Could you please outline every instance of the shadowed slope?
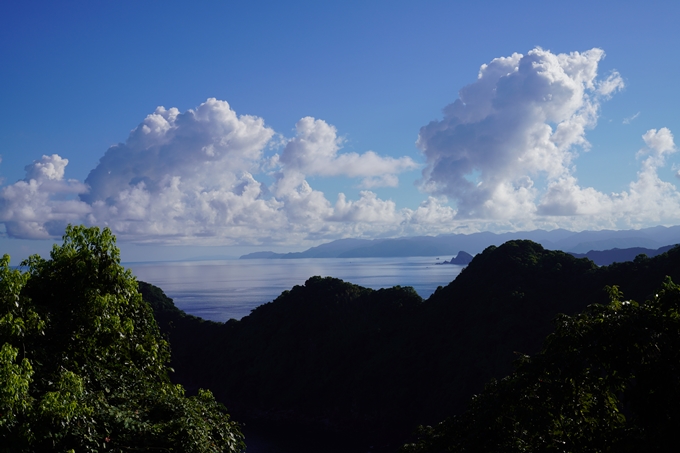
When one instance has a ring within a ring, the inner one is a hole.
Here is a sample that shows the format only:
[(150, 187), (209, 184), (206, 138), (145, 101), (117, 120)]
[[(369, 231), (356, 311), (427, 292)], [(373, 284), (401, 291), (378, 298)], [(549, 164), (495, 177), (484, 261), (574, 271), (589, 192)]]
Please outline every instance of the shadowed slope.
[(308, 423), (340, 430), (410, 431), (417, 423), (431, 423), (463, 410), (471, 395), (482, 390), (484, 382), (493, 377), (500, 378), (509, 372), (517, 352), (535, 354), (553, 327), (551, 321), (560, 313), (575, 314), (590, 304), (607, 302), (606, 285), (619, 285), (626, 295), (641, 300), (653, 293), (667, 274), (680, 282), (680, 250), (676, 248), (654, 258), (639, 257), (634, 261), (599, 268), (590, 261), (557, 251), (548, 251), (530, 241), (511, 241), (480, 253), (451, 284), (439, 289), (425, 302), (410, 288), (394, 288), (375, 291), (330, 278), (315, 277), (261, 306), (243, 319), (222, 324), (205, 322), (164, 309), (157, 310), (158, 316), (169, 316), (173, 321), (160, 321), (161, 328), (170, 335), (176, 380), (189, 388), (208, 387), (237, 415), (253, 418)]

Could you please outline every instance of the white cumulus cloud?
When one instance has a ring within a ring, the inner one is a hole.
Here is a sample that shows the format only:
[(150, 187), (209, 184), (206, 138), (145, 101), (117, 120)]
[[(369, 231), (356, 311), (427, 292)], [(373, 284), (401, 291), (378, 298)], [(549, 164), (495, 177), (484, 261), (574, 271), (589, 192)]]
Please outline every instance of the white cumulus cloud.
[(92, 210), (87, 219), (88, 223), (109, 226), (119, 235), (137, 240), (182, 240), (189, 237), (222, 237), (228, 242), (253, 239), (263, 234), (261, 226), (282, 221), (281, 204), (267, 195), (267, 188), (253, 178), (252, 173), (259, 171), (265, 147), (275, 134), (273, 130), (265, 125), (262, 118), (246, 115), (237, 115), (225, 101), (209, 99), (195, 109), (181, 113), (175, 108), (167, 109), (159, 107), (131, 132), (126, 142), (110, 147), (85, 180), (90, 189), (80, 197), (91, 206)]
[[(601, 104), (625, 86), (617, 71), (598, 77), (598, 67), (605, 53), (598, 49), (559, 55), (537, 47), (527, 53), (497, 58), (480, 67), (477, 80), (461, 89), (457, 100), (444, 108), (443, 117), (420, 128), (417, 144), (426, 162), (418, 185), (428, 196), (415, 208), (399, 207), (399, 199), (381, 199), (373, 189), (398, 186), (403, 173), (423, 166), (408, 157), (391, 157), (371, 151), (360, 153), (343, 151), (344, 140), (332, 124), (308, 116), (299, 120), (291, 139), (273, 131), (260, 116), (238, 115), (226, 101), (210, 99), (189, 111), (159, 107), (132, 130), (125, 141), (109, 148), (83, 182), (65, 178), (68, 160), (53, 153), (26, 166), (26, 178), (0, 188), (0, 220), (8, 236), (19, 238), (58, 238), (67, 223), (108, 226), (124, 241), (186, 244), (255, 244), (270, 243), (303, 245), (346, 237), (380, 237), (494, 230), (634, 228), (659, 224), (677, 224), (680, 217), (680, 193), (674, 183), (662, 180), (663, 169), (669, 162), (674, 172), (677, 168), (672, 159), (677, 149), (669, 128), (651, 129), (641, 136), (645, 146), (635, 154), (640, 166), (636, 178), (617, 193), (606, 193), (578, 182), (575, 164), (580, 152), (589, 149), (586, 131), (596, 126)], [(362, 190), (353, 200), (344, 193), (327, 194), (311, 185), (319, 178), (350, 178)]]
[(338, 137), (336, 128), (322, 120), (306, 117), (296, 123), (296, 136), (287, 143), (278, 161), (282, 166), (282, 170), (278, 176), (280, 181), (278, 185), (280, 190), (287, 190), (291, 185), (296, 186), (306, 176), (342, 176), (352, 178), (363, 177), (362, 186), (366, 188), (381, 186), (395, 187), (398, 183), (397, 174), (409, 170), (417, 168), (417, 164), (409, 157), (394, 158), (387, 156), (380, 156), (371, 150), (361, 154), (353, 152), (339, 154), (343, 141), (342, 137)]
[(106, 152), (95, 169), (91, 171), (86, 181), (91, 190), (80, 198), (88, 202), (102, 201), (112, 204), (119, 193), (143, 183), (146, 191), (157, 193), (170, 183), (168, 178), (180, 177), (179, 184), (184, 192), (229, 187), (238, 183), (239, 175), (256, 169), (262, 156), (263, 149), (274, 134), (273, 130), (265, 126), (263, 119), (247, 115), (237, 116), (227, 102), (209, 99), (196, 109), (181, 113), (175, 108), (167, 109), (159, 107), (131, 132), (126, 142), (111, 147)]
[[(597, 66), (605, 53), (598, 48), (581, 53), (557, 54), (537, 47), (525, 55), (515, 53), (509, 57), (496, 59), (481, 67), (477, 81), (459, 91), (459, 98), (444, 109), (444, 120), (432, 122), (421, 128), (417, 144), (427, 158), (427, 166), (423, 173), (422, 187), (428, 192), (453, 198), (457, 205), (457, 219), (505, 219), (530, 215), (537, 210), (535, 200), (541, 192), (533, 182), (539, 176), (554, 183), (572, 174), (571, 166), (578, 148), (588, 148), (585, 131), (596, 124), (599, 103), (623, 87), (622, 78), (615, 71), (602, 81), (597, 81)], [(568, 208), (555, 206), (557, 210), (566, 212)], [(553, 203), (560, 202), (556, 196)]]
[(39, 160), (25, 167), (26, 175), (24, 179), (0, 189), (0, 222), (4, 223), (8, 235), (15, 237), (34, 239), (43, 239), (63, 234), (65, 226), (70, 222), (77, 223), (92, 209), (87, 204), (74, 198), (78, 194), (82, 194), (87, 190), (85, 185), (77, 181), (64, 179), (65, 170), (68, 160), (54, 154), (49, 156), (45, 155)]
[[(46, 156), (26, 168), (26, 179), (1, 189), (0, 195), (0, 219), (10, 237), (47, 238), (61, 235), (67, 222), (110, 227), (121, 239), (143, 242), (222, 244), (275, 242), (290, 243), (386, 230), (401, 220), (393, 201), (382, 200), (370, 191), (362, 192), (358, 200), (349, 200), (341, 192), (334, 206), (321, 191), (312, 188), (306, 178), (310, 176), (359, 178), (366, 187), (397, 186), (399, 173), (417, 167), (410, 158), (384, 157), (370, 151), (363, 153), (341, 153), (342, 141), (334, 127), (321, 120), (306, 117), (297, 123), (295, 138), (284, 140), (258, 117), (236, 114), (226, 101), (209, 99), (196, 108), (182, 113), (178, 109), (159, 107), (133, 130), (125, 142), (110, 147), (83, 183), (63, 179), (68, 160), (56, 155)], [(281, 155), (266, 156), (265, 152), (279, 144), (285, 147)], [(275, 175), (275, 182), (269, 188), (260, 177)]]
[(665, 166), (667, 156), (677, 151), (671, 131), (666, 128), (649, 130), (642, 137), (646, 147), (638, 151), (636, 155), (642, 161), (635, 181), (629, 183), (628, 190), (619, 193), (605, 194), (591, 187), (580, 187), (575, 177), (568, 175), (551, 182), (545, 195), (542, 199), (539, 208), (539, 213), (548, 216), (573, 216), (567, 222), (577, 228), (610, 227), (619, 228), (636, 228), (658, 224), (675, 224), (680, 218), (680, 193), (675, 185), (660, 178), (658, 170)]

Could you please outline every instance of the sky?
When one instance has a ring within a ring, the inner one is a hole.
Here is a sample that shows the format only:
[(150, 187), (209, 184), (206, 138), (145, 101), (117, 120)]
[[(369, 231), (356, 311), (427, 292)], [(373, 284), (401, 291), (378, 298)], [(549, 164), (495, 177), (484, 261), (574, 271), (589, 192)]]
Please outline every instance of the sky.
[(69, 223), (109, 227), (116, 234), (125, 262), (237, 255), (260, 250), (291, 251), (346, 237), (367, 238), (564, 228), (571, 230), (627, 229), (680, 224), (680, 161), (674, 136), (679, 130), (680, 48), (677, 35), (678, 2), (398, 1), (205, 1), (198, 4), (177, 1), (57, 2), (3, 2), (0, 9), (0, 247), (17, 261), (33, 253), (46, 254)]

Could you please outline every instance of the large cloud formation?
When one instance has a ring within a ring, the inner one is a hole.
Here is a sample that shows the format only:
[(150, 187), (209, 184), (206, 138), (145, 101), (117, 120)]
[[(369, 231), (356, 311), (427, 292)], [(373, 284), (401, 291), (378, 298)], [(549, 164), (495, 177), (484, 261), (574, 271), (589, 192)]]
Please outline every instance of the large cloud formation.
[(181, 113), (177, 110), (160, 107), (133, 130), (126, 142), (109, 148), (96, 168), (90, 172), (85, 182), (90, 188), (89, 192), (81, 195), (81, 199), (93, 207), (87, 221), (92, 224), (106, 224), (121, 235), (142, 239), (227, 236), (239, 237), (257, 236), (260, 226), (283, 221), (277, 200), (265, 199), (263, 186), (253, 178), (252, 173), (257, 171), (263, 150), (275, 133), (259, 117), (237, 115), (226, 102), (210, 99), (196, 109)]
[[(672, 182), (663, 181), (658, 173), (677, 149), (671, 131), (665, 128), (648, 130), (643, 136), (644, 146), (636, 155), (641, 164), (636, 178), (623, 192), (607, 194), (578, 184), (574, 163), (579, 153), (589, 148), (585, 132), (596, 125), (601, 103), (624, 87), (617, 71), (598, 79), (598, 65), (605, 53), (599, 49), (558, 55), (536, 47), (525, 55), (515, 54), (483, 64), (476, 81), (460, 90), (459, 98), (444, 109), (444, 117), (421, 128), (416, 145), (423, 152), (424, 166), (409, 158), (382, 156), (368, 150), (362, 154), (342, 151), (343, 141), (335, 127), (320, 119), (306, 117), (298, 120), (293, 138), (284, 139), (256, 116), (237, 115), (225, 101), (210, 99), (190, 111), (159, 107), (135, 128), (124, 143), (110, 147), (84, 182), (64, 179), (67, 160), (53, 153), (27, 166), (25, 179), (0, 188), (0, 220), (10, 238), (46, 238), (59, 236), (68, 222), (110, 227), (121, 239), (142, 242), (198, 244), (301, 244), (345, 237), (366, 237), (563, 227), (573, 229), (625, 228), (677, 223), (680, 216), (680, 193)], [(417, 208), (398, 207), (396, 201), (380, 198), (371, 188), (398, 186), (400, 173), (424, 167), (420, 188), (428, 194)], [(308, 182), (317, 178), (353, 178), (362, 190), (356, 200), (338, 192), (333, 202)], [(272, 154), (278, 143), (280, 154)]]
[(79, 223), (88, 212), (90, 208), (86, 203), (73, 199), (73, 195), (85, 193), (88, 189), (85, 185), (77, 181), (64, 179), (64, 173), (68, 160), (54, 154), (50, 156), (45, 155), (39, 160), (25, 167), (26, 173), (25, 179), (0, 189), (0, 222), (4, 223), (7, 234), (11, 237), (34, 239), (45, 239), (63, 234), (65, 226), (69, 223)]
[[(428, 165), (423, 174), (423, 186), (427, 191), (453, 198), (457, 201), (457, 217), (506, 219), (538, 212), (535, 202), (538, 192), (533, 179), (543, 176), (552, 181), (570, 175), (576, 147), (587, 147), (585, 130), (595, 125), (600, 102), (623, 87), (623, 81), (616, 71), (604, 80), (596, 80), (598, 63), (605, 55), (600, 49), (556, 55), (537, 47), (526, 55), (516, 54), (506, 58), (498, 58), (482, 66), (476, 82), (460, 90), (459, 99), (445, 108), (443, 121), (434, 121), (421, 128), (417, 144), (426, 156)], [(576, 213), (570, 199), (563, 203), (541, 206), (542, 213), (568, 215)]]
[(579, 152), (590, 148), (585, 133), (596, 125), (601, 104), (625, 86), (616, 70), (603, 79), (598, 79), (598, 64), (605, 55), (601, 49), (592, 49), (582, 53), (556, 54), (536, 47), (525, 55), (515, 53), (511, 57), (497, 58), (481, 67), (476, 81), (460, 90), (458, 99), (444, 109), (444, 118), (421, 128), (417, 143), (428, 161), (420, 185), (426, 192), (447, 197), (456, 203), (455, 223), (468, 223), (480, 228), (491, 225), (504, 225), (506, 229), (544, 227), (562, 227), (575, 229), (612, 227), (629, 228), (659, 223), (674, 224), (680, 217), (680, 195), (674, 185), (659, 179), (658, 169), (665, 165), (665, 158), (676, 150), (671, 132), (665, 128), (649, 131), (642, 137), (647, 147), (636, 154), (639, 159), (646, 156), (638, 173), (638, 180), (630, 183), (629, 190), (621, 193), (605, 194), (591, 187), (581, 187), (576, 179), (574, 162)]
[[(286, 243), (393, 228), (397, 216), (394, 202), (381, 200), (372, 191), (362, 191), (358, 200), (350, 201), (340, 192), (335, 206), (307, 182), (306, 176), (340, 176), (360, 179), (363, 187), (396, 186), (399, 173), (418, 167), (412, 159), (384, 157), (370, 151), (363, 154), (341, 153), (342, 141), (334, 127), (322, 121), (307, 117), (298, 122), (295, 137), (287, 141), (281, 156), (265, 157), (264, 152), (277, 134), (261, 118), (236, 114), (227, 102), (209, 99), (194, 110), (181, 113), (176, 109), (159, 107), (131, 132), (126, 142), (110, 147), (83, 183), (64, 180), (64, 169), (68, 161), (54, 154), (28, 166), (26, 179), (4, 188), (0, 194), (0, 222), (4, 222), (8, 236), (24, 238), (44, 238), (60, 235), (68, 222), (108, 226), (122, 238), (141, 242), (192, 243), (257, 243), (266, 241)], [(274, 175), (274, 183), (270, 188), (255, 177)]]

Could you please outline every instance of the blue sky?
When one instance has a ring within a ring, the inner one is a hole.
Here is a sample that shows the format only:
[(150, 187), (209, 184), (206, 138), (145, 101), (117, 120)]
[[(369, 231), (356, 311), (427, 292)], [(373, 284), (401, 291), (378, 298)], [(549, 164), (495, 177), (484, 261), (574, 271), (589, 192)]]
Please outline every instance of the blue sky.
[(112, 227), (128, 260), (179, 258), (210, 254), (234, 255), (255, 250), (297, 250), (342, 237), (375, 237), (542, 228), (619, 229), (679, 223), (678, 160), (673, 134), (678, 131), (680, 56), (676, 23), (680, 7), (677, 2), (459, 2), (451, 1), (289, 2), (33, 2), (0, 5), (0, 245), (18, 259), (47, 249), (68, 222)]

